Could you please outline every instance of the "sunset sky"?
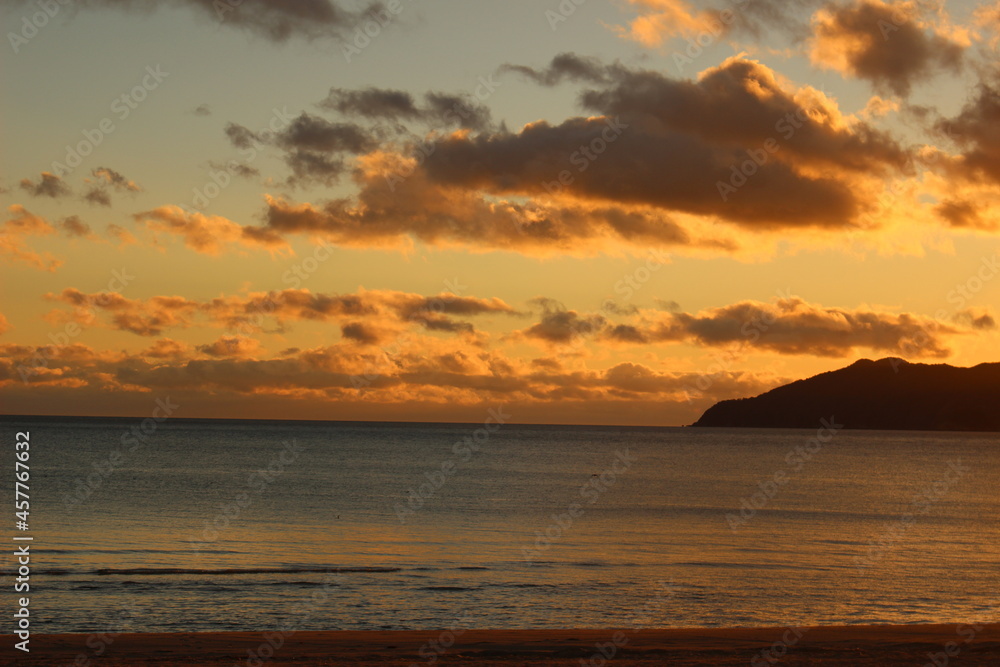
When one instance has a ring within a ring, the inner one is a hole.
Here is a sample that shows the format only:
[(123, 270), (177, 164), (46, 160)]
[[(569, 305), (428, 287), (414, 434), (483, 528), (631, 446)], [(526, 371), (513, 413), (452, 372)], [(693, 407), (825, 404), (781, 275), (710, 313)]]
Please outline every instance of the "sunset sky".
[(5, 217), (0, 235), (0, 413), (148, 416), (162, 397), (180, 405), (174, 416), (479, 422), (500, 405), (517, 423), (689, 424), (718, 399), (755, 395), (787, 381), (886, 355), (965, 366), (998, 360), (996, 307), (1000, 294), (1000, 2), (774, 0), (517, 0), (501, 2), (393, 0), (377, 5), (348, 1), (56, 0), (4, 3), (1, 199)]

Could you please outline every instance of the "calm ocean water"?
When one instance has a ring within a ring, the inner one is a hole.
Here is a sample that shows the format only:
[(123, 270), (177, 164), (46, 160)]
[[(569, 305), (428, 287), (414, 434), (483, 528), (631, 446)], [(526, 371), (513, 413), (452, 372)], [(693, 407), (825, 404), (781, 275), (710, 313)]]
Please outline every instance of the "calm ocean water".
[[(31, 433), (32, 620), (34, 632), (302, 629), (386, 629), (659, 626), (663, 627), (955, 622), (995, 617), (1000, 590), (1000, 437), (994, 434), (503, 426), (490, 433), (480, 425), (393, 425), (169, 420), (141, 439), (131, 430), (140, 420), (17, 421), (4, 418), (4, 437), (12, 444), (17, 430)], [(4, 507), (12, 507), (12, 480), (3, 484)]]

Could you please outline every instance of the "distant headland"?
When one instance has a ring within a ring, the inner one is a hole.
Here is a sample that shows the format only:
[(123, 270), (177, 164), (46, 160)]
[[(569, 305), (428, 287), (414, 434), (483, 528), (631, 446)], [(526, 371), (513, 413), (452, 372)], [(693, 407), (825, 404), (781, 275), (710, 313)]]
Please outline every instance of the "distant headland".
[(944, 364), (917, 364), (894, 358), (885, 358), (877, 361), (862, 359), (847, 367), (782, 386), (755, 397), (722, 401), (709, 408), (692, 427), (815, 428), (821, 419), (835, 417), (837, 422), (851, 429), (983, 431), (1000, 431), (1000, 363), (985, 363), (967, 369)]

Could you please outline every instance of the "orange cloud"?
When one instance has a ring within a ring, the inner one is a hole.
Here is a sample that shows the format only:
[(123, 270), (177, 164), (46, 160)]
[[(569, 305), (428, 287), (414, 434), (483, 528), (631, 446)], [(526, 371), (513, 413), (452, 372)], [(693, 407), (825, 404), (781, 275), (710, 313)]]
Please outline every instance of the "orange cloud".
[(859, 0), (848, 4), (827, 6), (816, 13), (813, 19), (814, 31), (810, 54), (812, 61), (821, 66), (852, 76), (869, 80), (877, 86), (899, 95), (907, 95), (915, 83), (926, 80), (937, 72), (944, 70), (957, 71), (961, 66), (966, 45), (935, 29), (939, 23), (925, 20), (920, 2), (895, 2), (890, 4), (877, 0)]
[[(111, 315), (108, 327), (145, 336), (158, 336), (168, 329), (186, 329), (197, 324), (234, 329), (242, 333), (261, 331), (267, 322), (272, 322), (280, 328), (293, 321), (340, 322), (347, 327), (346, 338), (358, 341), (368, 336), (382, 337), (378, 332), (397, 334), (406, 326), (417, 326), (429, 331), (462, 334), (475, 334), (472, 324), (460, 318), (493, 314), (518, 315), (516, 310), (499, 298), (480, 298), (444, 294), (428, 296), (389, 290), (363, 290), (356, 294), (337, 295), (317, 294), (305, 289), (290, 289), (277, 292), (258, 292), (245, 295), (220, 297), (200, 302), (177, 296), (157, 296), (147, 299), (130, 299), (113, 292), (87, 294), (69, 287), (58, 294), (46, 294), (47, 299), (75, 307), (72, 313), (56, 311), (50, 315), (53, 322), (71, 319), (89, 325), (95, 313), (105, 312)], [(364, 320), (362, 327), (352, 326), (360, 319)]]
[(133, 216), (137, 221), (155, 232), (181, 236), (186, 247), (198, 252), (210, 255), (218, 255), (234, 246), (241, 247), (264, 248), (273, 253), (288, 253), (290, 249), (285, 241), (275, 234), (256, 228), (245, 227), (220, 216), (208, 216), (195, 212), (186, 212), (178, 206), (162, 206), (150, 211), (139, 213)]
[[(141, 336), (157, 336), (167, 329), (184, 328), (191, 326), (193, 316), (198, 308), (198, 303), (179, 296), (156, 296), (147, 300), (129, 299), (116, 292), (104, 292), (92, 294), (86, 294), (74, 288), (68, 288), (59, 294), (45, 294), (46, 299), (63, 302), (75, 307), (71, 319), (83, 324), (90, 324), (96, 312), (104, 311), (111, 314), (111, 326), (116, 329), (131, 332)], [(57, 311), (53, 315), (56, 320), (66, 318)]]
[(26, 178), (20, 181), (20, 188), (35, 197), (44, 196), (56, 199), (62, 197), (67, 196), (71, 194), (71, 189), (66, 184), (60, 176), (47, 172), (42, 172), (38, 184)]
[(141, 352), (139, 356), (146, 360), (153, 359), (155, 360), (166, 359), (177, 361), (189, 357), (192, 352), (191, 345), (168, 338), (164, 338), (157, 341), (152, 345)]
[[(209, 26), (243, 30), (279, 43), (294, 37), (307, 40), (320, 39), (345, 39), (366, 18), (377, 17), (383, 21), (392, 19), (383, 2), (344, 3), (340, 0), (314, 0), (304, 3), (287, 4), (268, 0), (243, 0), (231, 3), (219, 3), (212, 0), (180, 0), (173, 5), (189, 8)], [(124, 11), (147, 11), (151, 6), (144, 0), (91, 0), (81, 4), (80, 10), (109, 9)], [(28, 4), (27, 0), (12, 0), (13, 4)]]
[(211, 357), (224, 358), (246, 358), (258, 356), (264, 351), (258, 340), (242, 336), (223, 336), (211, 344), (198, 346), (198, 351)]
[[(0, 345), (0, 396), (6, 405), (17, 405), (30, 396), (59, 398), (47, 405), (61, 409), (69, 399), (76, 405), (89, 405), (97, 393), (106, 396), (167, 395), (214, 411), (224, 404), (245, 406), (264, 396), (270, 406), (283, 405), (290, 398), (316, 415), (334, 416), (341, 406), (378, 406), (383, 418), (414, 404), (452, 407), (509, 404), (544, 406), (548, 410), (534, 413), (544, 422), (572, 420), (575, 413), (609, 402), (631, 417), (633, 407), (660, 403), (660, 409), (680, 411), (694, 418), (699, 407), (688, 404), (689, 394), (701, 376), (691, 373), (662, 373), (631, 362), (597, 370), (561, 370), (551, 367), (543, 368), (487, 352), (425, 351), (395, 355), (391, 364), (379, 365), (379, 357), (386, 353), (359, 353), (344, 345), (300, 351), (269, 359), (250, 359), (243, 342), (231, 347), (223, 338), (218, 356), (204, 359), (134, 356), (117, 353), (102, 353), (80, 344), (65, 347)], [(778, 377), (745, 373), (719, 373), (699, 401), (760, 393), (781, 381)], [(235, 356), (227, 354), (233, 347), (240, 352)], [(658, 418), (653, 423), (670, 423)]]
[[(912, 151), (863, 119), (842, 114), (833, 99), (810, 87), (794, 88), (763, 64), (738, 56), (704, 72), (697, 81), (671, 79), (661, 73), (561, 54), (544, 70), (512, 65), (504, 67), (542, 85), (554, 85), (566, 79), (587, 83), (579, 99), (592, 116), (571, 118), (554, 125), (540, 120), (513, 132), (502, 128), (431, 136), (424, 144), (389, 142), (355, 160), (356, 195), (318, 203), (297, 203), (268, 195), (265, 225), (257, 229), (262, 233), (318, 235), (345, 247), (406, 247), (415, 240), (431, 245), (482, 251), (500, 249), (539, 255), (632, 251), (657, 246), (735, 251), (742, 245), (714, 222), (729, 222), (732, 230), (772, 231), (787, 228), (828, 230), (856, 228), (888, 178), (912, 173)], [(403, 115), (407, 101), (382, 93), (364, 104)]]
[(13, 217), (5, 221), (0, 231), (0, 257), (11, 262), (21, 262), (46, 271), (54, 271), (63, 263), (48, 253), (38, 253), (27, 247), (23, 240), (25, 236), (44, 236), (56, 233), (56, 229), (49, 223), (42, 218), (29, 212), (23, 207), (19, 205), (11, 205), (8, 210)]
[(716, 17), (714, 12), (696, 10), (683, 0), (630, 0), (631, 4), (640, 8), (640, 15), (631, 21), (627, 30), (619, 28), (619, 33), (648, 47), (658, 46), (671, 37), (679, 35), (691, 36), (704, 31), (715, 22)]
[(742, 344), (783, 354), (808, 354), (818, 356), (846, 357), (860, 348), (912, 357), (945, 357), (950, 353), (943, 343), (944, 338), (962, 333), (960, 329), (925, 317), (903, 313), (899, 315), (865, 309), (849, 310), (810, 304), (796, 297), (787, 297), (770, 304), (753, 301), (742, 302), (693, 314), (673, 313), (652, 317), (641, 326), (619, 326), (606, 333), (608, 338), (626, 343), (667, 341), (676, 342), (686, 341), (709, 347)]
[(585, 337), (626, 347), (674, 343), (686, 343), (708, 348), (738, 346), (786, 355), (809, 355), (825, 357), (846, 357), (864, 349), (909, 357), (945, 357), (950, 353), (944, 342), (947, 338), (989, 328), (990, 318), (982, 315), (969, 320), (969, 328), (942, 323), (927, 317), (904, 313), (896, 314), (865, 309), (850, 310), (810, 304), (796, 297), (784, 297), (772, 303), (746, 301), (694, 313), (641, 310), (619, 322), (611, 321), (611, 310), (601, 314), (576, 313), (544, 300), (541, 320), (531, 327), (514, 333), (515, 337), (538, 340), (547, 345), (557, 347), (580, 343)]
[(994, 73), (981, 80), (975, 93), (956, 116), (938, 121), (934, 127), (957, 144), (962, 151), (954, 161), (944, 163), (947, 170), (972, 182), (987, 182), (993, 185), (1000, 184), (1000, 135), (997, 131), (997, 125), (1000, 120), (1000, 75)]

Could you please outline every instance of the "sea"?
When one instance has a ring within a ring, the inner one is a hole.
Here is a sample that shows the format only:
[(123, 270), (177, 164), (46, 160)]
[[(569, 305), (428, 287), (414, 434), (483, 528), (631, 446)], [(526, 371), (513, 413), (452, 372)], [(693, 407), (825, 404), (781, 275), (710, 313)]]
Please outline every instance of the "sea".
[[(30, 604), (33, 633), (490, 628), (661, 628), (996, 621), (1000, 615), (1000, 434), (857, 431), (842, 428), (833, 417), (808, 430), (513, 425), (501, 411), (482, 424), (451, 424), (92, 418), (3, 418), (3, 506), (9, 509), (8, 544), (30, 546)], [(27, 531), (15, 527), (13, 475), (16, 451), (30, 451)], [(17, 564), (11, 554), (1, 563), (8, 592), (14, 587)], [(30, 449), (16, 450), (17, 433), (26, 433)]]

